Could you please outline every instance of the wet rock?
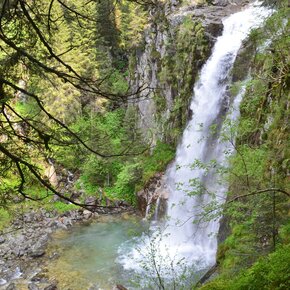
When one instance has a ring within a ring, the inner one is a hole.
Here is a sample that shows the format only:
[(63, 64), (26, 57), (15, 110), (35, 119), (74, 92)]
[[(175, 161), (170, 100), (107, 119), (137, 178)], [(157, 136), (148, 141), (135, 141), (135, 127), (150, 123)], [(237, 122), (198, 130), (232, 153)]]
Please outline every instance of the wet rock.
[(60, 256), (61, 255), (57, 252), (52, 253), (49, 257), (49, 259), (54, 260), (54, 259), (58, 259)]
[(52, 219), (54, 220), (48, 220), (46, 226), (52, 228), (57, 228), (57, 224), (58, 224), (57, 220)]
[(31, 282), (43, 283), (47, 283), (48, 281), (48, 279), (45, 273), (43, 272), (40, 272), (36, 273), (31, 279), (30, 278)]
[(146, 194), (144, 189), (143, 189), (138, 192), (137, 193), (137, 203), (138, 209), (141, 213), (143, 217), (144, 216), (146, 211), (147, 203), (147, 199)]
[(155, 206), (158, 199), (162, 199), (165, 201), (168, 197), (168, 193), (165, 187), (165, 184), (164, 177), (163, 173), (157, 173), (151, 178), (142, 190), (137, 193), (137, 205), (139, 210), (144, 217), (147, 217), (152, 209), (154, 209)]
[(55, 226), (56, 224), (56, 228), (66, 230), (69, 228), (64, 224), (63, 224), (61, 220), (57, 221), (56, 220)]

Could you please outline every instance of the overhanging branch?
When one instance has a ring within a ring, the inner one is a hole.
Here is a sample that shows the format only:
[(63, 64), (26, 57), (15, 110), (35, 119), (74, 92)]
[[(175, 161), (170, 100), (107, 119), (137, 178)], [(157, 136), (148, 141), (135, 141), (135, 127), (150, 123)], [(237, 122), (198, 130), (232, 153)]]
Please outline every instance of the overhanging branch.
[(269, 188), (265, 189), (254, 191), (250, 193), (237, 196), (227, 202), (226, 204), (231, 203), (238, 200), (243, 198), (260, 194), (270, 192), (278, 192), (282, 193), (287, 196), (290, 197), (290, 192), (289, 194), (286, 190), (279, 188)]

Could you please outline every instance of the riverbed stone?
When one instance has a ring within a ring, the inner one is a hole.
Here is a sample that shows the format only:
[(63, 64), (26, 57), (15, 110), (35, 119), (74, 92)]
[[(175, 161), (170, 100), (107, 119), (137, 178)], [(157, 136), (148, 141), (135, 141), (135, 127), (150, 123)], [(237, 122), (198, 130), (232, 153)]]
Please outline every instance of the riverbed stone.
[(38, 284), (33, 283), (29, 283), (28, 285), (28, 289), (31, 290), (40, 290), (40, 288), (36, 285)]
[(61, 222), (67, 227), (73, 226), (72, 225), (72, 221), (70, 217), (63, 217)]
[(6, 241), (4, 237), (2, 236), (0, 236), (0, 244), (2, 244)]
[(88, 210), (84, 210), (83, 213), (83, 215), (85, 219), (89, 219), (92, 215), (92, 212)]
[(127, 288), (120, 284), (116, 284), (113, 289), (114, 290), (127, 290)]
[(45, 254), (45, 250), (42, 248), (37, 248), (39, 249), (35, 249), (31, 251), (30, 256), (30, 257), (34, 258), (38, 258), (43, 256)]
[(44, 290), (57, 290), (57, 284), (58, 283), (54, 282), (44, 288)]
[(85, 199), (85, 204), (88, 205), (94, 205), (98, 204), (98, 199), (97, 201), (96, 197), (90, 196)]
[(16, 216), (11, 226), (4, 231), (8, 234), (0, 235), (0, 284), (5, 283), (6, 289), (18, 289), (14, 282), (15, 277), (21, 277), (21, 282), (24, 286), (24, 289), (37, 290), (37, 289), (48, 290), (57, 289), (57, 284), (53, 281), (49, 281), (44, 270), (43, 266), (45, 262), (51, 259), (55, 259), (60, 255), (56, 252), (46, 256), (46, 246), (49, 241), (51, 233), (59, 229), (66, 229), (76, 222), (85, 221), (89, 219), (97, 217), (99, 213), (93, 213), (89, 211), (85, 212), (86, 216), (83, 213), (83, 209), (73, 210), (61, 215), (54, 211), (48, 213), (44, 210), (40, 210), (35, 213), (33, 209), (31, 214), (27, 214), (25, 218), (28, 221), (23, 223), (23, 215)]
[(16, 283), (11, 283), (7, 286), (6, 290), (17, 290), (17, 288), (15, 284)]

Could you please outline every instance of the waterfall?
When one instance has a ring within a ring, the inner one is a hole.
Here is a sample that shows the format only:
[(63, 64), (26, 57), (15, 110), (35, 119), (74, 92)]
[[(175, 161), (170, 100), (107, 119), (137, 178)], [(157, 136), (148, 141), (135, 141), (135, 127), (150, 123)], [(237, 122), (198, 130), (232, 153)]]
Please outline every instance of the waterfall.
[[(243, 90), (234, 98), (230, 97), (228, 91), (231, 70), (242, 43), (247, 37), (252, 29), (261, 26), (265, 18), (273, 11), (261, 6), (259, 2), (255, 2), (239, 12), (231, 15), (223, 21), (224, 28), (222, 35), (218, 37), (210, 57), (200, 72), (200, 77), (194, 87), (194, 91), (190, 108), (192, 112), (192, 117), (183, 133), (181, 141), (177, 149), (175, 160), (166, 171), (166, 182), (169, 195), (167, 218), (160, 226), (162, 230), (161, 239), (155, 223), (150, 227), (154, 241), (158, 240), (158, 244), (154, 245), (155, 257), (161, 260), (159, 264), (172, 263), (173, 259), (177, 263), (182, 260), (186, 265), (196, 265), (197, 270), (208, 267), (215, 263), (217, 244), (216, 234), (219, 228), (219, 218), (198, 222), (203, 213), (202, 208), (209, 205), (215, 200), (218, 204), (223, 203), (227, 186), (219, 182), (219, 178), (216, 172), (217, 168), (226, 164), (227, 155), (232, 151), (230, 144), (222, 138), (221, 133), (227, 126), (223, 121), (226, 117), (231, 120), (237, 119), (239, 105), (243, 94)], [(145, 256), (150, 254), (147, 249), (153, 244), (146, 241), (139, 242), (138, 248), (128, 252), (120, 251), (120, 260), (125, 269), (136, 269), (136, 259), (142, 260)], [(229, 107), (234, 107), (231, 113)]]

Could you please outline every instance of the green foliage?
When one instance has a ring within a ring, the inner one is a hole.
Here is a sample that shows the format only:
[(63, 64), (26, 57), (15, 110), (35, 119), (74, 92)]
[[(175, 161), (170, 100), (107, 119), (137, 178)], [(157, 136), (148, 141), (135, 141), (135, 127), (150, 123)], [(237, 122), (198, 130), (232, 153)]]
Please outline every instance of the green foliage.
[(125, 1), (119, 1), (116, 8), (117, 22), (117, 26), (120, 32), (120, 46), (126, 50), (131, 50), (138, 47), (142, 44), (143, 38), (143, 32), (147, 25), (148, 13), (142, 6), (137, 4), (133, 2)]
[[(61, 161), (64, 165), (72, 170), (80, 170), (80, 176), (78, 186), (82, 188), (89, 194), (94, 194), (101, 187), (105, 187), (106, 194), (111, 198), (125, 199), (130, 202), (135, 202), (135, 191), (139, 189), (157, 172), (162, 171), (174, 155), (174, 151), (169, 145), (158, 142), (152, 153), (141, 154), (136, 157), (132, 156), (124, 157), (120, 156), (112, 157), (108, 159), (99, 157), (94, 154), (83, 152), (77, 147), (71, 147), (69, 152), (66, 148), (59, 148), (57, 152), (57, 159)], [(110, 112), (103, 113), (93, 118), (81, 118), (73, 125), (74, 131), (78, 132), (82, 138), (87, 140), (88, 144), (94, 145), (98, 144), (99, 148), (102, 148), (104, 153), (117, 154), (130, 145), (135, 138), (135, 150), (141, 151), (143, 145), (138, 143), (138, 136), (134, 135), (135, 117), (133, 112), (128, 112), (125, 116), (123, 110), (120, 109)]]
[(290, 244), (290, 221), (287, 221), (289, 222), (282, 226), (281, 225), (280, 231), (281, 239), (282, 243), (286, 244)]
[(84, 164), (82, 167), (82, 174), (80, 178), (80, 180), (88, 193), (94, 193), (96, 190), (98, 186), (103, 186), (109, 173), (109, 168), (108, 168), (103, 160), (92, 154), (90, 155), (89, 155)]
[(75, 205), (71, 204), (67, 204), (63, 202), (59, 201), (48, 204), (46, 206), (47, 211), (48, 210), (55, 210), (59, 213), (63, 213), (68, 211), (77, 209), (78, 207)]
[(9, 225), (10, 221), (11, 221), (11, 217), (9, 211), (4, 208), (0, 207), (0, 231)]
[(157, 172), (163, 171), (168, 163), (174, 158), (175, 151), (172, 146), (169, 145), (165, 143), (163, 143), (159, 141), (154, 149), (152, 154), (142, 159), (143, 174), (142, 181), (141, 185), (143, 186), (152, 176)]
[(131, 203), (131, 204), (135, 204), (136, 199), (135, 192), (135, 188), (136, 184), (139, 180), (142, 174), (141, 168), (140, 164), (136, 163), (137, 164), (132, 164), (128, 164), (123, 166), (117, 176), (117, 179), (113, 187), (109, 188), (106, 189), (106, 191), (111, 198), (122, 199), (123, 199)]
[(219, 278), (198, 289), (207, 290), (245, 290), (276, 289), (285, 290), (289, 289), (290, 285), (290, 274), (289, 270), (290, 266), (290, 245), (285, 245), (267, 257), (263, 258), (258, 261), (250, 268), (237, 276), (233, 279)]
[(122, 73), (118, 71), (114, 71), (110, 76), (109, 81), (111, 85), (112, 92), (116, 94), (124, 95), (128, 92), (129, 88), (128, 83), (125, 77), (126, 77), (126, 74), (122, 74)]
[(272, 289), (289, 289), (290, 285), (290, 274), (289, 270), (290, 266), (290, 246), (285, 246), (280, 249), (266, 258), (261, 260), (256, 263), (248, 270), (235, 281), (231, 289)]
[[(264, 28), (252, 33), (249, 49), (254, 57), (250, 60), (252, 77), (247, 86), (246, 92), (241, 105), (241, 117), (238, 125), (234, 127), (232, 136), (237, 136), (235, 145), (236, 155), (230, 158), (230, 167), (228, 171), (228, 179), (230, 191), (228, 199), (253, 193), (250, 197), (241, 198), (227, 205), (225, 211), (231, 232), (227, 239), (219, 246), (218, 259), (221, 274), (219, 278), (205, 285), (200, 289), (288, 289), (289, 271), (289, 246), (285, 246), (289, 241), (289, 227), (288, 200), (285, 194), (273, 191), (258, 193), (260, 189), (279, 188), (289, 191), (289, 180), (287, 180), (287, 165), (289, 161), (289, 136), (287, 132), (289, 109), (289, 45), (289, 39), (286, 35), (289, 28), (289, 22), (284, 21), (286, 11), (282, 9), (269, 18)], [(232, 93), (236, 92), (235, 88), (241, 85), (233, 85)], [(282, 270), (278, 269), (280, 264)]]
[(174, 151), (172, 147), (164, 143), (158, 142), (151, 155), (148, 151), (147, 155), (141, 155), (130, 160), (124, 165), (120, 166), (120, 170), (116, 177), (116, 181), (113, 187), (109, 187), (105, 190), (108, 195), (113, 198), (124, 199), (131, 203), (135, 204), (136, 198), (135, 193), (142, 188), (150, 179), (156, 173), (164, 170), (167, 164), (173, 159), (174, 155)]
[(164, 239), (168, 238), (169, 234), (164, 231), (165, 230), (158, 227), (152, 232), (149, 230), (143, 232), (141, 238), (142, 248), (137, 248), (140, 258), (136, 260), (137, 265), (144, 271), (136, 274), (137, 283), (134, 283), (135, 288), (142, 289), (148, 289), (185, 290), (191, 288), (192, 282), (196, 280), (196, 274), (186, 263), (185, 259), (172, 256), (169, 246), (164, 245)]
[[(128, 67), (128, 52), (139, 46), (143, 38), (143, 31), (147, 22), (147, 13), (142, 6), (132, 2), (107, 0), (97, 1), (69, 0), (64, 2), (39, 0), (29, 12), (43, 38), (39, 37), (23, 13), (19, 2), (11, 4), (16, 5), (17, 16), (3, 12), (3, 34), (26, 52), (23, 56), (1, 39), (0, 43), (1, 47), (0, 58), (1, 76), (28, 91), (38, 96), (40, 102), (51, 115), (62, 122), (89, 146), (101, 154), (92, 154), (66, 131), (62, 129), (41, 110), (34, 98), (14, 90), (6, 86), (4, 95), (1, 99), (1, 104), (7, 101), (17, 112), (11, 118), (12, 125), (8, 124), (3, 115), (0, 116), (0, 122), (5, 121), (5, 127), (12, 132), (8, 138), (1, 128), (1, 145), (33, 165), (41, 177), (47, 181), (45, 174), (48, 158), (52, 158), (57, 166), (66, 168), (80, 175), (78, 186), (84, 188), (86, 193), (93, 194), (101, 187), (115, 187), (120, 199), (122, 194), (131, 198), (134, 193), (133, 188), (138, 181), (135, 175), (134, 155), (144, 151), (145, 146), (141, 144), (136, 123), (136, 112), (130, 115), (121, 97), (114, 100), (114, 95), (122, 96), (129, 93), (127, 65)], [(17, 166), (0, 154), (1, 164), (0, 203), (6, 206), (24, 199), (18, 191), (21, 180)], [(43, 198), (50, 193), (38, 186), (36, 178), (31, 175), (28, 170), (24, 169), (25, 181), (24, 191), (32, 198)], [(63, 212), (67, 206), (60, 203), (54, 206)], [(41, 204), (44, 206), (53, 204), (50, 197)], [(107, 99), (97, 92), (101, 90), (107, 93)], [(26, 126), (25, 120), (29, 120), (31, 126)], [(102, 158), (98, 155), (112, 156), (107, 158)], [(18, 113), (24, 119), (17, 117)], [(7, 111), (9, 116), (14, 114)], [(24, 1), (24, 5), (30, 5)], [(13, 21), (7, 21), (6, 17)], [(36, 61), (30, 61), (33, 57)]]
[(266, 146), (261, 146), (257, 148), (250, 148), (247, 144), (239, 145), (239, 149), (236, 155), (232, 159), (232, 165), (231, 163), (232, 169), (231, 174), (236, 175), (234, 176), (239, 176), (241, 185), (242, 183), (247, 184), (246, 178), (250, 179), (251, 185), (257, 188), (263, 183), (264, 179), (264, 175), (266, 164), (267, 166), (268, 151)]

